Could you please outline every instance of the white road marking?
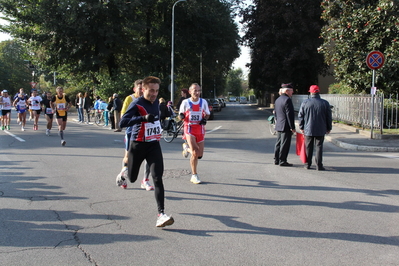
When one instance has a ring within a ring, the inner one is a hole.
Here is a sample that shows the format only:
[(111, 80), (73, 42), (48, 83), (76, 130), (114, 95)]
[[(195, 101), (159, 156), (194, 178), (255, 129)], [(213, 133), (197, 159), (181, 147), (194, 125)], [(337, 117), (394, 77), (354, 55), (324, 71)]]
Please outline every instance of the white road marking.
[(394, 153), (392, 154), (374, 154), (374, 155), (382, 157), (384, 157), (392, 159), (399, 159), (399, 154)]
[(215, 131), (221, 128), (223, 126), (219, 126), (209, 131), (206, 131), (207, 134)]
[(21, 138), (20, 138), (17, 136), (13, 134), (6, 130), (4, 132), (13, 137), (19, 141), (21, 142), (25, 142), (25, 140)]

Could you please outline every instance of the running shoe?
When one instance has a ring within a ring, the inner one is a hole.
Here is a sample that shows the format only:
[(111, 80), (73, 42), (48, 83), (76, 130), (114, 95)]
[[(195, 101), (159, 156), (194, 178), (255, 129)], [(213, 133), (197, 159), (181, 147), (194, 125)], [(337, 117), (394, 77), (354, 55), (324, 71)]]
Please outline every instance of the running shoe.
[(183, 146), (183, 150), (182, 153), (183, 157), (187, 158), (189, 154), (189, 150), (188, 152), (189, 147), (187, 143), (183, 143), (182, 146)]
[(143, 179), (141, 183), (141, 188), (146, 189), (148, 191), (154, 190), (154, 187), (150, 185), (150, 184), (148, 179), (144, 181)]
[(1, 130), (5, 130), (5, 127), (3, 126), (2, 125)]
[(23, 127), (21, 127), (21, 131), (25, 131), (25, 128)]
[(66, 145), (66, 141), (65, 140), (61, 140), (61, 145), (64, 146)]
[(10, 126), (8, 124), (7, 129), (8, 130), (10, 130)]
[(46, 129), (46, 135), (49, 136), (50, 136), (50, 130), (48, 129)]
[(37, 131), (38, 130), (38, 126), (36, 125), (34, 125), (33, 128), (33, 130)]
[(163, 227), (171, 225), (175, 222), (174, 221), (173, 217), (167, 215), (163, 213), (159, 214), (157, 219), (156, 226), (157, 227)]
[(194, 176), (193, 174), (191, 178), (190, 181), (191, 182), (195, 184), (199, 184), (202, 183), (200, 179), (199, 179), (197, 174), (194, 174)]
[(125, 166), (117, 176), (116, 179), (116, 185), (125, 189), (127, 188), (127, 183), (125, 178), (127, 175), (128, 168), (126, 167)]

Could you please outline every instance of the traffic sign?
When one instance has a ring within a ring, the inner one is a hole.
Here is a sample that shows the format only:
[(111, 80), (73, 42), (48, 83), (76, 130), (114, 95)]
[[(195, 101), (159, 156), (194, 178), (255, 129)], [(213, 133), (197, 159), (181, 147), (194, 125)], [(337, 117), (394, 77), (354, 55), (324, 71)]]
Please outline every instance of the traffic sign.
[(36, 87), (37, 83), (35, 82), (30, 82), (31, 87), (34, 88)]
[(366, 63), (369, 68), (373, 70), (374, 70), (378, 69), (382, 67), (385, 61), (385, 57), (384, 56), (381, 52), (377, 51), (373, 51), (368, 54), (366, 58)]

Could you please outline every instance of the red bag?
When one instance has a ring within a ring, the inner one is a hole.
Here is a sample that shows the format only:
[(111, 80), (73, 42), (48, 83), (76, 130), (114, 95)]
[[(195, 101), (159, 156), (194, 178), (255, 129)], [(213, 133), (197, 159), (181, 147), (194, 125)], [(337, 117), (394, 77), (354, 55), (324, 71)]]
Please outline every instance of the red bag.
[(300, 160), (304, 163), (308, 162), (307, 161), (306, 154), (306, 150), (304, 138), (304, 135), (297, 132), (296, 135), (296, 153), (299, 157), (300, 155)]

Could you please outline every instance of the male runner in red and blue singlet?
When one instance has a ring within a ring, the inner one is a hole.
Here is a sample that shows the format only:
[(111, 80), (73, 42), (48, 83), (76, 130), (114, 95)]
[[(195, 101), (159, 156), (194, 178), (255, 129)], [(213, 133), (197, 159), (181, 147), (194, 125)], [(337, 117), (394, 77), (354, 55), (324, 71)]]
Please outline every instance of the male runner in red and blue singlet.
[(198, 176), (197, 171), (198, 159), (202, 159), (204, 148), (205, 126), (210, 114), (207, 101), (204, 99), (200, 98), (201, 88), (197, 83), (194, 83), (190, 86), (189, 91), (192, 97), (182, 101), (179, 111), (179, 116), (184, 122), (184, 133), (183, 137), (187, 142), (183, 143), (183, 156), (188, 158), (188, 153), (191, 153), (190, 164), (192, 172), (191, 182), (195, 184), (200, 184), (201, 182)]

